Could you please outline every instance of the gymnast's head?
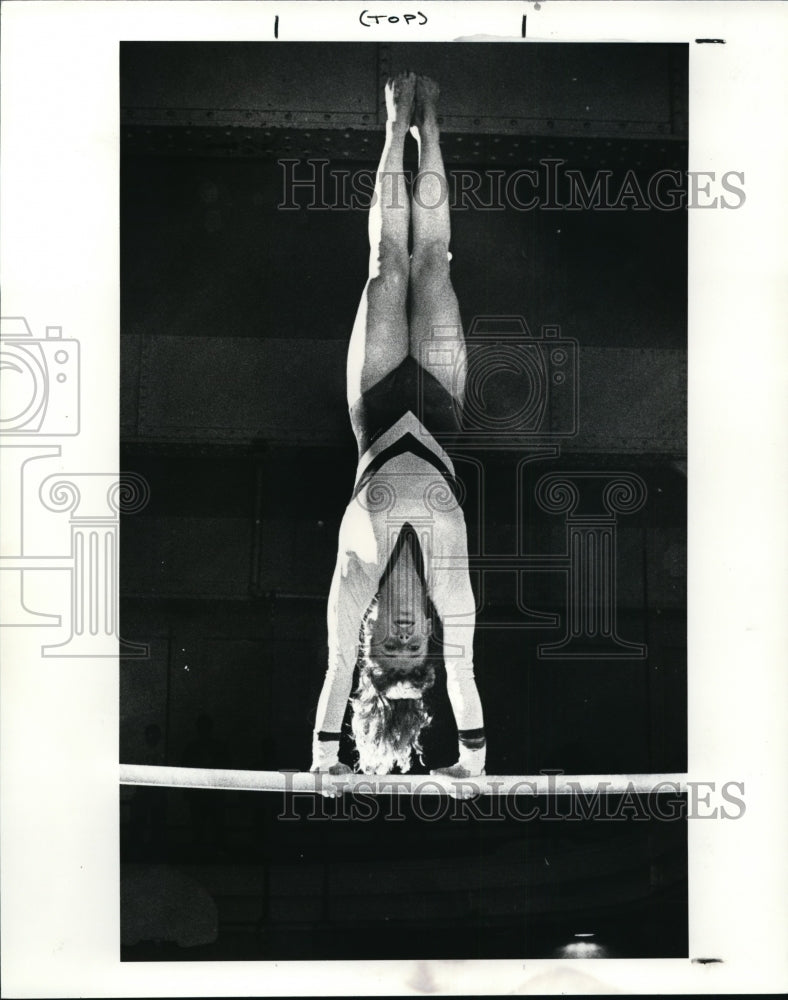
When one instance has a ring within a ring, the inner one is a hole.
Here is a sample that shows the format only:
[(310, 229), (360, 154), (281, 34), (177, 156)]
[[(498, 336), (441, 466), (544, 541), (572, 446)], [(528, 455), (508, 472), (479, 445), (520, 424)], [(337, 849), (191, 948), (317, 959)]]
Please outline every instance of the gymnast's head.
[(371, 604), (361, 624), (358, 684), (352, 699), (352, 727), (359, 759), (359, 769), (365, 773), (390, 773), (396, 767), (404, 773), (410, 770), (413, 753), (421, 757), (421, 732), (432, 721), (423, 697), (435, 684), (435, 665), (441, 654), (432, 629), (433, 617), (427, 600), (418, 600), (406, 616), (400, 608), (392, 614), (384, 595), (379, 594)]
[(365, 617), (365, 652), (382, 668), (395, 667), (404, 675), (422, 663), (427, 655), (432, 626), (426, 598), (419, 585), (401, 589), (407, 592), (400, 597), (390, 588), (384, 588), (377, 596)]

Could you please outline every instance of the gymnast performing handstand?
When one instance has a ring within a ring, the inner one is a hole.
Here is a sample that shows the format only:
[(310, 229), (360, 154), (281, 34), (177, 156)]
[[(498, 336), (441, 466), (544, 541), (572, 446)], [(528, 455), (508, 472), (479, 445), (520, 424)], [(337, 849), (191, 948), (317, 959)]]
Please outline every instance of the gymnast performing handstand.
[[(359, 457), (353, 493), (341, 523), (337, 561), (328, 602), (328, 667), (316, 712), (312, 769), (338, 775), (351, 770), (338, 760), (340, 732), (349, 698), (352, 706), (352, 729), (361, 773), (407, 772), (422, 753), (421, 732), (432, 720), (423, 698), (435, 682), (435, 661), (441, 659), (437, 635), (441, 633), (448, 693), (460, 742), (457, 761), (434, 772), (457, 778), (484, 774), (486, 747), (481, 704), (474, 677), (473, 645), (475, 602), (469, 579), (466, 528), (452, 462), (434, 435), (459, 431), (464, 392), (466, 357), (459, 310), (449, 273), (450, 215), (436, 110), (439, 88), (431, 79), (406, 72), (389, 81), (385, 91), (388, 116), (385, 143), (369, 215), (370, 272), (351, 335), (347, 365), (347, 399)], [(419, 144), (419, 165), (409, 200), (403, 168), (404, 143), (410, 130)], [(357, 688), (351, 693), (357, 660), (359, 667)]]

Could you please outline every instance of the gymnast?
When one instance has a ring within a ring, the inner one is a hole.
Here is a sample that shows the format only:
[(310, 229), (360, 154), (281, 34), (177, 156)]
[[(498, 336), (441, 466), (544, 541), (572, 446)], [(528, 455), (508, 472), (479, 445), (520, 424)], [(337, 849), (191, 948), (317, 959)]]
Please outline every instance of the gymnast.
[[(436, 110), (439, 88), (432, 79), (404, 72), (386, 83), (386, 138), (369, 215), (370, 272), (351, 334), (347, 364), (347, 399), (359, 457), (353, 494), (340, 526), (337, 562), (328, 602), (328, 667), (318, 703), (314, 733), (312, 770), (341, 775), (352, 770), (337, 760), (341, 727), (349, 698), (359, 771), (369, 774), (405, 773), (422, 754), (421, 732), (432, 720), (423, 698), (433, 685), (441, 631), (448, 693), (458, 731), (459, 757), (453, 765), (431, 772), (459, 779), (484, 774), (486, 747), (481, 704), (474, 677), (473, 658), (475, 603), (469, 579), (466, 528), (452, 462), (434, 435), (459, 431), (466, 370), (466, 354), (458, 305), (449, 274), (450, 215)], [(403, 169), (404, 143), (409, 130), (418, 142), (419, 164), (410, 201)], [(359, 668), (357, 688), (350, 695), (357, 661)]]

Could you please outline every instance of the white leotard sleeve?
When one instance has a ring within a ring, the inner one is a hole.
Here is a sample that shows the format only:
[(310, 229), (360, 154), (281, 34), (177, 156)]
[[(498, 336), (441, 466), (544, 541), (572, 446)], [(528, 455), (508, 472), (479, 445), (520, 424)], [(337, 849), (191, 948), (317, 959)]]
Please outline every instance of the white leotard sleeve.
[(328, 666), (317, 708), (315, 726), (315, 732), (339, 733), (350, 696), (354, 670), (358, 653), (359, 632), (362, 618), (376, 592), (377, 581), (368, 575), (363, 564), (354, 554), (340, 551), (330, 589), (327, 618), (328, 638)]
[(448, 693), (458, 730), (477, 730), (483, 727), (483, 712), (474, 676), (473, 643), (476, 615), (476, 606), (468, 570), (467, 538), (464, 519), (461, 515), (454, 518), (449, 528), (441, 532), (432, 569), (432, 600), (443, 624), (443, 641)]

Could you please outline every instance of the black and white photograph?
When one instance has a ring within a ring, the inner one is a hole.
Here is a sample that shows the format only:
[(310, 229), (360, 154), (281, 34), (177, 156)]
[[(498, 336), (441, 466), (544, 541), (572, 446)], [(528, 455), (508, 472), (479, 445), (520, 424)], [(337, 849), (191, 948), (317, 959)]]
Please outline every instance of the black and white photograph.
[[(121, 660), (121, 763), (180, 769), (130, 772), (121, 794), (121, 940), (124, 959), (457, 958), (506, 958), (566, 956), (674, 957), (687, 955), (686, 801), (686, 669), (687, 45), (175, 43), (121, 45), (121, 468), (144, 479), (146, 505), (120, 517), (120, 623), (131, 656)], [(572, 775), (581, 792), (553, 792), (549, 783)], [(275, 772), (270, 791), (248, 791), (266, 772)]]
[[(765, 180), (788, 166), (773, 38), (762, 44), (768, 85), (729, 102), (759, 36), (739, 5), (685, 4), (685, 18), (661, 5), (581, 3), (404, 4), (397, 8), (293, 3), (20, 4), (12, 0), (4, 74), (4, 228), (21, 253), (3, 252), (2, 378), (3, 569), (4, 717), (4, 914), (4, 945), (20, 996), (46, 996), (44, 971), (87, 996), (209, 994), (717, 992), (777, 984), (786, 966), (772, 949), (786, 918), (773, 907), (785, 880), (779, 807), (765, 804), (779, 772), (775, 724), (785, 684), (777, 666), (779, 522), (782, 355), (776, 338), (784, 195), (767, 209)], [(36, 972), (19, 964), (37, 908), (50, 957)], [(72, 64), (59, 93), (55, 40), (38, 51), (41, 24), (71, 43)], [(62, 168), (44, 156), (35, 114), (60, 137)], [(770, 154), (749, 143), (761, 121), (774, 131)], [(16, 721), (34, 696), (49, 707), (22, 729)], [(780, 24), (775, 6), (764, 3), (761, 28)], [(7, 83), (25, 79), (29, 112)], [(57, 885), (66, 923), (45, 902)]]

